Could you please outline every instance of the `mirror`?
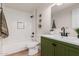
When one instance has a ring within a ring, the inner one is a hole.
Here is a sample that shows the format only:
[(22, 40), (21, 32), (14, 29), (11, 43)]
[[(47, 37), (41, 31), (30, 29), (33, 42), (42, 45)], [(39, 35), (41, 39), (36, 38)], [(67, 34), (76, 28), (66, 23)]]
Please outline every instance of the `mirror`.
[(52, 26), (53, 20), (55, 20), (56, 29), (59, 29), (57, 31), (61, 32), (60, 31), (63, 26), (64, 28), (65, 26), (66, 32), (67, 32), (74, 35), (75, 31), (74, 29), (77, 28), (79, 28), (79, 3), (62, 3), (64, 4), (57, 6), (58, 5), (54, 5), (51, 9), (51, 28)]
[(52, 25), (53, 18), (55, 20), (57, 28), (59, 28), (64, 27), (62, 26), (69, 27), (75, 29), (75, 28), (79, 28), (79, 3), (65, 3), (62, 5), (58, 6), (56, 5), (51, 8), (52, 12), (51, 13), (52, 20), (51, 18), (51, 27)]

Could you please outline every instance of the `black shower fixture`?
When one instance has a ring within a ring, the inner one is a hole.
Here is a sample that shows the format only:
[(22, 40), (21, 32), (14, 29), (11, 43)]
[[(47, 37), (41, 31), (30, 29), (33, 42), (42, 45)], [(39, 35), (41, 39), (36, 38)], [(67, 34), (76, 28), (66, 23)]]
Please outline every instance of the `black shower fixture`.
[(40, 15), (39, 13), (39, 17), (42, 17), (41, 13)]
[(34, 35), (34, 32), (31, 33)]
[(39, 22), (43, 21), (41, 20), (43, 19), (39, 19)]
[(32, 18), (35, 16), (32, 16), (34, 15), (30, 16)]

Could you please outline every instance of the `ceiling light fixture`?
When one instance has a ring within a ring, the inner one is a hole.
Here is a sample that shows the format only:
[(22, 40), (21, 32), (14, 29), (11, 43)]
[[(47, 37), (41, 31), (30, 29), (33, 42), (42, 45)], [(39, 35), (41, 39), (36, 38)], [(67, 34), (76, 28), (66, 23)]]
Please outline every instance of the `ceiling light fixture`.
[(56, 3), (54, 4), (58, 6), (63, 5), (63, 3)]

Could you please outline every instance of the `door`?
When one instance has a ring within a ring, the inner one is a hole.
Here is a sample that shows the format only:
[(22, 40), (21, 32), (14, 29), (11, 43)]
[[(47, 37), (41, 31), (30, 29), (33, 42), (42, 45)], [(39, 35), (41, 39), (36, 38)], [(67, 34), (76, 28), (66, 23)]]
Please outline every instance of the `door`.
[[(73, 46), (75, 45), (71, 46), (71, 44), (66, 44), (68, 43), (64, 44), (59, 42), (55, 42), (56, 48), (55, 46), (54, 52), (55, 50), (55, 56), (79, 56), (79, 50), (78, 46)], [(76, 47), (76, 48), (75, 49), (75, 47)]]
[(68, 48), (69, 50), (68, 49), (69, 53), (69, 56), (79, 56), (79, 49), (77, 49), (73, 47), (74, 48), (70, 47)]
[(51, 39), (42, 38), (41, 41), (41, 52), (42, 56), (53, 56), (54, 54), (54, 46), (51, 44), (53, 44), (53, 40), (52, 42)]
[(55, 43), (56, 47), (55, 48), (55, 56), (68, 56), (68, 47), (64, 45), (59, 43)]

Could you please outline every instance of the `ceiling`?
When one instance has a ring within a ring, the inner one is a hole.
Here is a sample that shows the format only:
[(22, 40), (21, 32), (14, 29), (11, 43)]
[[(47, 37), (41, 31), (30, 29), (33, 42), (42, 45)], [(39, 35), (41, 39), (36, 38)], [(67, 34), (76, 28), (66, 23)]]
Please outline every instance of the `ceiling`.
[(36, 8), (41, 8), (39, 7), (44, 8), (49, 6), (53, 3), (6, 3), (2, 5), (4, 5), (4, 6), (16, 9), (23, 11), (31, 11), (35, 9)]
[[(3, 6), (15, 9), (23, 11), (34, 11), (34, 9), (39, 8), (44, 9), (42, 8), (46, 8), (51, 5), (55, 3), (4, 3)], [(76, 4), (74, 3), (63, 3), (63, 5), (58, 5), (60, 6), (55, 5), (51, 8), (52, 10), (52, 12), (53, 14), (65, 8), (70, 7)]]
[(58, 6), (56, 5), (52, 7), (52, 14), (56, 13), (66, 8), (69, 8), (77, 4), (75, 3), (63, 3), (63, 4)]

